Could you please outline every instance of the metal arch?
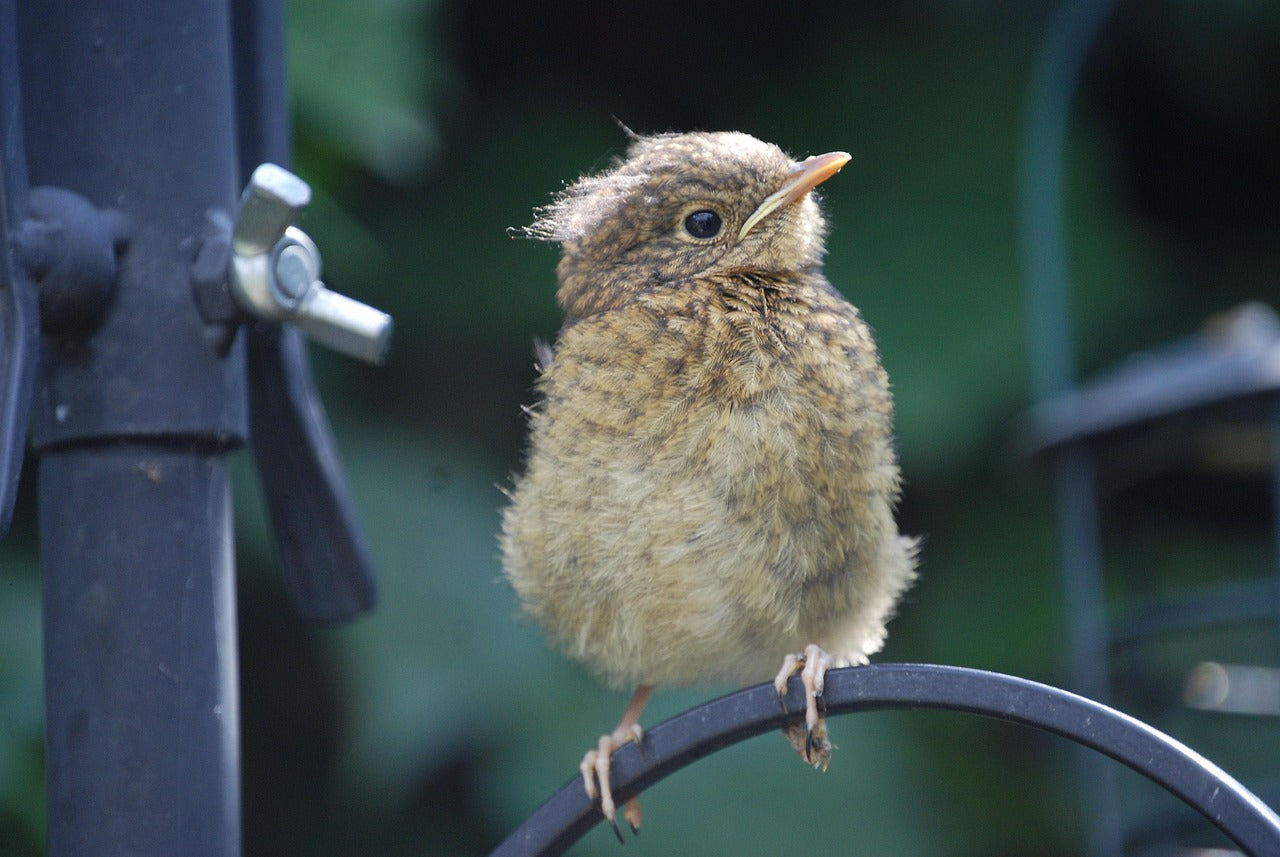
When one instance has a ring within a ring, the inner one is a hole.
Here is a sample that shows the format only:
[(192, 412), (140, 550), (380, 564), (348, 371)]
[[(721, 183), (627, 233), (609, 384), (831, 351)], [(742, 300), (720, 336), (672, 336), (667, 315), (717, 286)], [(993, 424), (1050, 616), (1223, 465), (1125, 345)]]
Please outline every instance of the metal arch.
[[(950, 666), (888, 664), (834, 670), (827, 674), (824, 699), (828, 715), (891, 709), (930, 709), (966, 712), (1018, 723), (1054, 733), (1113, 758), (1149, 778), (1202, 814), (1247, 853), (1260, 857), (1280, 854), (1280, 816), (1213, 763), (1151, 726), (1094, 701), (1051, 686), (1003, 674)], [(799, 719), (804, 708), (799, 680), (792, 680), (785, 702), (788, 713), (783, 713), (771, 684), (763, 684), (720, 697), (669, 719), (645, 732), (643, 749), (630, 743), (615, 752), (613, 763), (614, 795), (620, 802), (707, 754)], [(551, 857), (562, 853), (602, 819), (598, 809), (586, 796), (576, 777), (545, 802), (493, 851), (490, 857)]]

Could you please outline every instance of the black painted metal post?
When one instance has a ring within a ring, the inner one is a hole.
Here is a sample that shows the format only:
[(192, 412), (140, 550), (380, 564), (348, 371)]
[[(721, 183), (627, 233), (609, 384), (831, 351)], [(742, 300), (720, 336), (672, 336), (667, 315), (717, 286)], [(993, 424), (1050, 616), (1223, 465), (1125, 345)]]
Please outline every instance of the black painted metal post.
[[(1064, 1), (1051, 18), (1036, 57), (1028, 87), (1019, 176), (1021, 233), (1033, 391), (1036, 401), (1044, 401), (1071, 388), (1074, 382), (1074, 358), (1071, 334), (1064, 195), (1064, 167), (1070, 110), (1088, 51), (1116, 0)], [(1057, 514), (1061, 530), (1070, 681), (1073, 690), (1103, 702), (1108, 698), (1109, 676), (1106, 666), (1099, 527), (1095, 503), (1093, 466), (1087, 451), (1080, 446), (1065, 452), (1057, 466)], [(1122, 822), (1119, 811), (1119, 793), (1113, 770), (1094, 755), (1082, 752), (1077, 759), (1089, 829), (1089, 854), (1093, 857), (1111, 857), (1122, 852)]]
[(118, 208), (131, 224), (111, 295), (98, 319), (44, 332), (32, 436), (39, 460), (40, 526), (44, 593), (50, 855), (112, 854), (235, 855), (240, 848), (237, 674), (229, 481), (223, 455), (247, 436), (243, 347), (203, 323), (193, 299), (189, 269), (208, 209), (234, 212), (238, 186), (229, 11), (225, 2), (206, 0), (162, 3), (121, 0), (106, 11), (90, 3), (61, 4), (55, 15), (34, 2), (19, 9), (19, 37), (30, 183), (74, 190), (100, 209)]

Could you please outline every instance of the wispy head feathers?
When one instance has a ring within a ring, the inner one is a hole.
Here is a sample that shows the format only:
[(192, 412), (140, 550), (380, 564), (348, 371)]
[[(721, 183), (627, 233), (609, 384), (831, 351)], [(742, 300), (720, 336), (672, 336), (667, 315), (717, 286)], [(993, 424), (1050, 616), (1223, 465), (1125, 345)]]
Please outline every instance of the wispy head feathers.
[[(784, 177), (794, 161), (777, 147), (737, 132), (637, 134), (622, 126), (630, 141), (625, 156), (601, 173), (581, 177), (556, 195), (552, 202), (535, 210), (535, 220), (530, 226), (512, 232), (533, 239), (570, 244), (578, 243), (602, 228), (627, 208), (640, 203), (633, 214), (645, 211), (649, 205), (683, 185), (706, 188), (721, 196), (739, 194), (747, 203), (759, 203)], [(608, 232), (600, 232), (607, 240), (618, 237)]]
[(551, 203), (535, 210), (535, 221), (520, 232), (526, 237), (552, 242), (571, 243), (580, 240), (594, 231), (606, 220), (615, 214), (630, 194), (647, 180), (648, 175), (628, 170), (626, 165), (622, 164), (609, 171), (596, 175), (584, 176), (561, 191)]

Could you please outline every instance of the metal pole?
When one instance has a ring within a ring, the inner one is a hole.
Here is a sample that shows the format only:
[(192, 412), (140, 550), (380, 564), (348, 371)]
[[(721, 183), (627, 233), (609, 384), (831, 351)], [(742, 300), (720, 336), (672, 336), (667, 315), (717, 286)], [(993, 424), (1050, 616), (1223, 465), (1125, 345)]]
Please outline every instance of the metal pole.
[(110, 296), (99, 316), (61, 329), (44, 329), (32, 442), (39, 454), (40, 531), (44, 600), (50, 855), (57, 857), (124, 854), (236, 855), (240, 849), (238, 702), (230, 493), (224, 454), (246, 437), (243, 347), (203, 321), (193, 301), (190, 269), (208, 209), (234, 210), (238, 185), (228, 7), (217, 0), (158, 3), (123, 0), (106, 12), (91, 3), (64, 4), (55, 15), (37, 4), (21, 4), (18, 24), (29, 172), (32, 184), (69, 188), (101, 209), (119, 209), (131, 225)]
[[(1064, 169), (1070, 111), (1087, 53), (1116, 0), (1066, 1), (1056, 9), (1040, 45), (1029, 81), (1019, 163), (1019, 212), (1033, 396), (1038, 403), (1071, 389), (1075, 374), (1066, 247)], [(1068, 666), (1072, 688), (1102, 702), (1109, 697), (1109, 673), (1106, 660), (1106, 622), (1094, 475), (1089, 453), (1077, 445), (1062, 452), (1056, 464), (1057, 512), (1062, 541), (1064, 598), (1068, 633)], [(1089, 855), (1108, 857), (1121, 853), (1123, 840), (1118, 788), (1112, 769), (1100, 763), (1095, 755), (1080, 753), (1078, 764), (1089, 828)]]
[(220, 450), (175, 449), (151, 442), (127, 442), (109, 447), (73, 446), (42, 457), (39, 479), (42, 564), (44, 573), (49, 855), (179, 854), (227, 857), (240, 853), (238, 695), (229, 484)]

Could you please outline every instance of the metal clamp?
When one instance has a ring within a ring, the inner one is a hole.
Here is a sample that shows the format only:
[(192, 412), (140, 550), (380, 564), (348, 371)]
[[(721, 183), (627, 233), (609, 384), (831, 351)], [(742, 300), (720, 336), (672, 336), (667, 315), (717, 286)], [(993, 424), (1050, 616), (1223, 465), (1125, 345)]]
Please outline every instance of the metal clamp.
[(376, 364), (384, 361), (394, 323), (388, 314), (328, 289), (321, 280), (321, 259), (317, 246), (304, 232), (291, 224), (310, 201), (311, 191), (306, 182), (281, 167), (267, 163), (256, 168), (243, 192), (232, 235), (231, 290), (236, 302), (248, 313), (263, 319), (293, 322), (313, 339), (340, 352)]

